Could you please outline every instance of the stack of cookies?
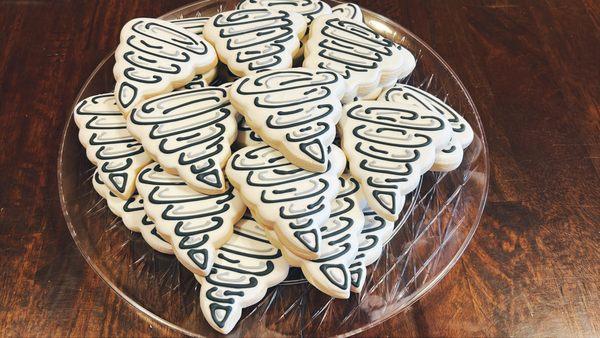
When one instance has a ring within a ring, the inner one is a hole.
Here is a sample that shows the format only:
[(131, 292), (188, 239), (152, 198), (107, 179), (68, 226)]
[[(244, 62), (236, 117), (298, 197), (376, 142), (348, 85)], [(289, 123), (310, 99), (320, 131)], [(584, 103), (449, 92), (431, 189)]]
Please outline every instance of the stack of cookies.
[(299, 267), (310, 284), (331, 297), (348, 298), (352, 292), (361, 292), (370, 265), (378, 259), (402, 211), (406, 194), (413, 192), (425, 171), (452, 171), (462, 163), (463, 151), (473, 140), (473, 132), (466, 120), (440, 99), (420, 89), (401, 83), (417, 65), (413, 54), (405, 48), (375, 32), (363, 22), (360, 7), (349, 3), (332, 8), (322, 1), (243, 0), (236, 9), (210, 17), (167, 21), (145, 18), (134, 19), (124, 26), (115, 56), (115, 92), (91, 96), (78, 104), (73, 112), (88, 159), (97, 167), (93, 179), (94, 187), (128, 229), (140, 233), (149, 246), (162, 253), (172, 254), (199, 279), (201, 310), (212, 327), (224, 334), (232, 330), (240, 318), (242, 309), (261, 301), (268, 289), (286, 280), (290, 267)]

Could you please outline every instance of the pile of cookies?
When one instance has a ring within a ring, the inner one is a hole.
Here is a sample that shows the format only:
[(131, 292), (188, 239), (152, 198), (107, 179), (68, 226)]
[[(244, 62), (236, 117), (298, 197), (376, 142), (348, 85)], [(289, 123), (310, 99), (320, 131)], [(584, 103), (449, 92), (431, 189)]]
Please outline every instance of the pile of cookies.
[(115, 55), (115, 91), (86, 98), (75, 107), (74, 118), (80, 130), (79, 137), (91, 162), (97, 166), (92, 185), (129, 230), (141, 233), (148, 245), (162, 253), (171, 254), (199, 280), (201, 310), (211, 326), (224, 334), (232, 330), (240, 318), (242, 309), (261, 301), (268, 289), (286, 279), (290, 267), (300, 268), (309, 283), (334, 298), (348, 298), (351, 292), (361, 292), (370, 265), (378, 259), (403, 208), (405, 196), (415, 189), (425, 171), (453, 171), (462, 161), (463, 151), (474, 139), (471, 127), (455, 110), (433, 95), (401, 82), (417, 66), (412, 52), (379, 34), (363, 23), (360, 7), (350, 3), (332, 8), (322, 1), (243, 0), (236, 9), (210, 17), (167, 21), (145, 18), (134, 19), (124, 26)]

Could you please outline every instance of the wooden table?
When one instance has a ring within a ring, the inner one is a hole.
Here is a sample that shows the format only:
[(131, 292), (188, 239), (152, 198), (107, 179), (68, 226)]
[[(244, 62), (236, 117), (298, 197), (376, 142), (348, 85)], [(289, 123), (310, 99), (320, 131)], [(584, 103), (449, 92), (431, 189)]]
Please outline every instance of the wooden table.
[[(408, 311), (366, 332), (364, 336), (600, 336), (600, 2), (593, 0), (505, 1), (447, 0), (424, 1), (404, 0), (400, 1), (359, 1), (363, 6), (397, 20), (429, 43), (457, 72), (475, 100), (484, 123), (491, 154), (491, 187), (485, 214), (473, 241), (452, 272), (428, 295)], [(104, 284), (82, 258), (66, 228), (58, 200), (56, 166), (60, 132), (79, 88), (98, 62), (116, 46), (120, 27), (131, 17), (156, 16), (184, 4), (189, 0), (67, 1), (4, 1), (0, 5), (0, 335), (105, 336), (179, 335), (142, 318)]]

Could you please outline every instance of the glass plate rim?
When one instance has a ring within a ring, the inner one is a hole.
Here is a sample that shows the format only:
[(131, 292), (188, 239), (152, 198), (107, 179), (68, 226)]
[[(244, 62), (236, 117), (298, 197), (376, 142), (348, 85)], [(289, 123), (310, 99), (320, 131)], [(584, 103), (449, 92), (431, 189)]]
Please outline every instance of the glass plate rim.
[[(430, 46), (413, 32), (394, 21), (380, 14), (361, 7), (361, 10), (380, 21), (399, 26), (403, 29), (405, 33), (424, 47), (445, 68), (464, 94), (468, 104), (473, 108), (474, 118), (481, 131), (482, 151), (485, 180), (476, 218), (462, 244), (450, 261), (429, 283), (415, 292), (406, 301), (399, 304), (385, 315), (369, 324), (337, 336), (352, 336), (381, 324), (402, 311), (406, 311), (409, 307), (420, 299), (440, 282), (445, 277), (458, 261), (470, 243), (480, 223), (487, 200), (489, 189), (489, 172), (490, 162), (485, 133), (479, 112), (470, 94), (452, 67)], [(57, 165), (57, 175), (59, 198), (63, 215), (68, 229), (81, 255), (100, 278), (108, 285), (110, 289), (125, 300), (127, 304), (144, 315), (144, 320), (153, 320), (175, 331), (189, 336), (202, 337), (202, 335), (197, 334), (168, 321), (144, 307), (130, 297), (110, 280), (92, 260), (89, 256), (84, 254), (76, 232), (72, 224), (72, 219), (66, 207), (67, 203), (62, 185), (63, 177), (61, 170), (66, 138), (70, 127), (73, 122), (72, 111), (81, 99), (85, 89), (102, 66), (114, 56), (114, 49), (98, 63), (82, 85), (70, 110), (61, 134)], [(202, 0), (192, 2), (172, 10), (158, 17), (162, 19), (200, 4), (208, 3), (214, 0)], [(346, 2), (335, 0), (329, 1), (341, 4)]]

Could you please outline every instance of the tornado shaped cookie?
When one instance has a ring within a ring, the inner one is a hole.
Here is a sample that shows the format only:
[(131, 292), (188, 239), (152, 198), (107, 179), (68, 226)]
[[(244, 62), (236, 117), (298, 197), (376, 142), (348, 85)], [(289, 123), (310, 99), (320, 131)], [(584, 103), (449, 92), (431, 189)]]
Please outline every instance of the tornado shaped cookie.
[(323, 255), (321, 227), (328, 221), (331, 211), (331, 204), (340, 189), (339, 177), (345, 166), (345, 157), (342, 151), (334, 145), (330, 146), (329, 154), (330, 158), (326, 172), (316, 173), (304, 170), (292, 164), (278, 151), (266, 145), (244, 147), (232, 155), (226, 167), (226, 173), (230, 181), (240, 193), (245, 203), (250, 209), (255, 219), (262, 225), (275, 231), (282, 244), (297, 256), (308, 259), (316, 259)]
[(201, 37), (173, 23), (157, 19), (143, 18), (138, 18), (132, 20), (125, 25), (121, 32), (120, 43), (115, 53), (116, 62), (113, 71), (116, 82), (115, 91), (115, 98), (120, 109), (126, 117), (136, 105), (145, 99), (161, 94), (169, 92), (186, 84), (197, 74), (205, 73), (216, 66), (217, 58), (214, 48)]
[(206, 24), (203, 31), (203, 36), (214, 45), (222, 62), (228, 66), (229, 70), (239, 77), (267, 70), (291, 68), (294, 54), (300, 47), (300, 39), (304, 36), (306, 29), (306, 23), (303, 17), (297, 13), (259, 8), (257, 9), (243, 9), (220, 13), (212, 17)]
[(311, 25), (309, 37), (305, 47), (305, 57), (303, 67), (314, 69), (331, 70), (343, 76), (347, 84), (344, 102), (350, 102), (356, 97), (365, 98), (379, 92), (383, 83), (393, 83), (397, 80), (404, 69), (404, 59), (402, 51), (395, 43), (381, 36), (362, 23), (352, 20), (342, 18), (336, 14), (317, 17)]
[(167, 254), (174, 254), (171, 245), (162, 238), (158, 233), (154, 222), (146, 214), (143, 207), (143, 201), (139, 195), (135, 194), (127, 200), (120, 199), (109, 190), (101, 179), (97, 169), (93, 177), (93, 186), (100, 196), (105, 199), (111, 212), (121, 218), (124, 225), (131, 231), (140, 233), (147, 244), (155, 250)]
[(151, 163), (140, 172), (136, 185), (139, 193), (143, 199), (144, 208), (146, 212), (155, 222), (159, 233), (165, 240), (169, 241), (178, 260), (187, 268), (194, 273), (203, 276), (209, 274), (216, 257), (216, 250), (224, 244), (230, 238), (233, 231), (233, 226), (242, 216), (246, 209), (237, 193), (231, 187), (223, 193), (215, 195), (206, 195), (193, 190), (182, 180), (178, 177), (167, 173), (156, 163)]
[(258, 134), (263, 141), (279, 151), (294, 165), (307, 170), (321, 172), (325, 171), (328, 165), (328, 148), (333, 142), (336, 132), (335, 127), (341, 115), (341, 99), (344, 94), (344, 82), (340, 75), (329, 71), (320, 71), (301, 68), (271, 71), (242, 78), (236, 81), (230, 89), (231, 102), (244, 117), (248, 126)]
[(89, 160), (98, 167), (98, 175), (110, 191), (118, 197), (125, 200), (133, 195), (135, 188), (135, 179), (138, 173), (146, 164), (150, 163), (151, 159), (142, 146), (130, 133), (126, 127), (126, 121), (118, 109), (113, 93), (92, 96), (85, 99), (78, 104), (74, 111), (74, 119), (79, 129), (79, 140), (86, 149), (86, 154)]
[(462, 161), (463, 155), (463, 149), (466, 149), (471, 143), (474, 136), (472, 128), (467, 121), (450, 106), (435, 96), (423, 90), (409, 85), (402, 84), (398, 84), (382, 93), (379, 100), (412, 104), (419, 106), (434, 113), (438, 113), (446, 119), (452, 128), (452, 138), (450, 142), (436, 153), (436, 160), (431, 170), (438, 171), (450, 171), (456, 169)]
[(290, 264), (301, 268), (305, 277), (311, 284), (324, 293), (332, 297), (345, 299), (349, 297), (351, 288), (351, 273), (349, 267), (355, 261), (359, 248), (359, 239), (364, 223), (364, 217), (360, 205), (358, 195), (358, 184), (354, 179), (342, 176), (340, 182), (342, 187), (332, 204), (330, 218), (321, 229), (323, 244), (322, 254), (320, 258), (312, 260), (307, 260), (297, 256), (281, 244), (274, 231), (268, 231), (267, 235), (273, 244), (279, 247)]
[(128, 120), (128, 129), (143, 145), (162, 167), (170, 173), (179, 175), (191, 188), (206, 194), (217, 194), (225, 192), (227, 188), (222, 169), (231, 154), (230, 147), (237, 137), (237, 127), (236, 114), (227, 97), (227, 90), (219, 87), (208, 87), (199, 89), (183, 90), (155, 97), (141, 103), (138, 108), (133, 110)]
[(446, 146), (451, 139), (452, 133), (450, 126), (441, 115), (411, 104), (380, 101), (358, 101), (344, 106), (344, 113), (340, 122), (340, 129), (342, 133), (342, 147), (349, 159), (350, 171), (359, 183), (369, 206), (382, 217), (390, 221), (396, 221), (404, 204), (404, 196), (414, 190), (417, 186), (421, 175), (430, 169), (434, 162), (436, 152)]
[(242, 309), (257, 303), (265, 296), (267, 289), (282, 282), (288, 275), (289, 266), (278, 249), (271, 245), (265, 236), (264, 231), (254, 220), (245, 218), (236, 224), (232, 237), (219, 250), (214, 264), (210, 274), (206, 277), (196, 276), (201, 286), (200, 291), (200, 306), (205, 318), (214, 329), (224, 334), (229, 333), (234, 327), (241, 317)]

